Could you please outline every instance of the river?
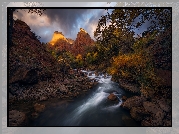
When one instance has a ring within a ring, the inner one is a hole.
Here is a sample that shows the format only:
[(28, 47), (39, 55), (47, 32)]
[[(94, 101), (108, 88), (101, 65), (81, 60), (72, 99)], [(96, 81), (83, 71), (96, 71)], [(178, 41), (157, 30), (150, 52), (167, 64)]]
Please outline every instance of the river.
[[(39, 117), (30, 123), (30, 126), (140, 126), (140, 124), (131, 118), (129, 111), (126, 110), (120, 107), (122, 103), (121, 97), (124, 95), (128, 97), (132, 95), (119, 88), (118, 84), (112, 81), (111, 80), (111, 76), (107, 75), (99, 74), (101, 75), (96, 76), (94, 72), (90, 71), (82, 71), (87, 74), (89, 78), (93, 79), (98, 81), (99, 83), (95, 86), (85, 95), (83, 95), (73, 100), (73, 101), (69, 100), (63, 101), (58, 105), (48, 107), (43, 113), (41, 113)], [(114, 93), (118, 98), (120, 102), (113, 102), (107, 99), (110, 93)]]

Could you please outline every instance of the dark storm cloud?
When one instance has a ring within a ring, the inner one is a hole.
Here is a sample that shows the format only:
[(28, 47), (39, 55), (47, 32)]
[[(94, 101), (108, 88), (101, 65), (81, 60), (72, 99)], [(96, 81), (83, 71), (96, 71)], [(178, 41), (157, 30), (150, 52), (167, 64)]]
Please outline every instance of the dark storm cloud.
[(80, 21), (85, 21), (85, 14), (86, 14), (90, 11), (87, 9), (47, 9), (45, 13), (48, 17), (49, 18), (51, 23), (57, 23), (57, 25), (58, 25), (60, 29), (62, 29), (65, 35), (69, 33), (70, 32), (71, 32), (77, 28)]
[(96, 27), (98, 23), (98, 22), (102, 15), (104, 15), (105, 12), (106, 14), (106, 10), (102, 9), (103, 10), (98, 10), (98, 12), (93, 14), (91, 18), (90, 18), (88, 22), (84, 27), (85, 30), (91, 32), (89, 34), (92, 36), (90, 37), (94, 39), (93, 35), (95, 34), (93, 33), (96, 29)]
[(104, 15), (107, 11), (103, 9), (46, 9), (42, 16), (39, 16), (35, 14), (31, 14), (26, 11), (25, 12), (21, 10), (18, 12), (14, 13), (14, 17), (15, 16), (19, 19), (20, 19), (25, 22), (30, 26), (31, 30), (41, 37), (40, 41), (45, 43), (50, 41), (52, 38), (54, 31), (58, 31), (63, 33), (66, 37), (75, 40), (79, 31), (80, 31), (80, 28), (84, 28), (90, 35), (94, 40), (93, 34), (94, 30), (95, 30), (99, 20), (103, 14)]

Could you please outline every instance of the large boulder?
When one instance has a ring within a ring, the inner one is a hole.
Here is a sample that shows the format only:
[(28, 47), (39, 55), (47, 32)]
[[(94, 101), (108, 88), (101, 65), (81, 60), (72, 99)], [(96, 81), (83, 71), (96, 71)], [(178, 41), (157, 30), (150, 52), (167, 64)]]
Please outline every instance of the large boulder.
[(26, 115), (22, 112), (16, 110), (13, 110), (9, 111), (9, 126), (23, 126), (26, 124), (24, 124), (26, 120)]
[(136, 107), (141, 106), (146, 99), (145, 97), (136, 96), (132, 96), (134, 97), (129, 98), (124, 102), (123, 102), (121, 106), (124, 108), (131, 109), (132, 107)]
[(133, 93), (140, 93), (140, 88), (138, 88), (138, 86), (134, 84), (132, 84), (123, 80), (119, 80), (119, 85), (121, 88), (125, 88), (124, 89)]
[(122, 98), (122, 101), (126, 101), (127, 99), (127, 97), (126, 96), (122, 96), (121, 100)]
[(150, 120), (151, 126), (163, 126), (164, 121), (163, 120), (166, 115), (166, 113), (162, 110), (158, 104), (156, 104), (153, 102), (151, 102), (147, 101), (143, 103), (143, 108), (144, 106), (145, 111), (149, 112), (151, 115)]
[(45, 107), (45, 105), (36, 103), (35, 102), (34, 107), (35, 112), (39, 113), (44, 111)]
[(113, 101), (117, 101), (118, 97), (117, 99), (117, 96), (112, 93), (108, 96), (109, 101), (110, 100)]
[(149, 113), (145, 111), (145, 109), (141, 106), (139, 107), (132, 107), (130, 111), (131, 117), (135, 119), (137, 121), (141, 121), (143, 118), (143, 116), (149, 114)]
[(153, 115), (151, 116), (143, 120), (142, 119), (141, 125), (144, 126), (149, 127), (156, 126), (154, 127), (160, 126), (164, 126), (164, 122), (165, 123), (162, 118), (163, 114), (159, 113), (161, 114)]
[(141, 88), (140, 93), (141, 91), (141, 96), (143, 96), (147, 98), (153, 98), (155, 93), (154, 89), (147, 87), (143, 88)]
[(148, 121), (147, 119), (142, 120), (141, 125), (143, 126), (150, 127), (154, 127), (163, 126), (163, 120), (161, 119), (154, 119), (153, 117), (149, 117)]
[(152, 114), (156, 114), (157, 112), (162, 111), (162, 110), (158, 104), (154, 104), (153, 102), (145, 101), (144, 103), (143, 101), (143, 106), (146, 111), (152, 113)]
[(171, 108), (166, 102), (164, 99), (159, 99), (161, 100), (156, 100), (156, 101), (160, 107), (163, 111), (168, 112), (172, 109)]

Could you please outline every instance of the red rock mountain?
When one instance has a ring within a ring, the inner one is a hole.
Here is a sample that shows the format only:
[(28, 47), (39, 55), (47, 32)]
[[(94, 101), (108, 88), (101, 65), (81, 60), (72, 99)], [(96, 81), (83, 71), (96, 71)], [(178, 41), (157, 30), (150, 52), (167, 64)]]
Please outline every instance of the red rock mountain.
[(75, 41), (69, 38), (66, 38), (62, 33), (62, 32), (55, 31), (53, 35), (52, 39), (49, 43), (51, 44), (51, 48), (61, 51), (64, 50), (72, 52), (74, 55), (81, 54), (83, 55), (84, 53), (85, 47), (88, 46), (92, 45), (94, 42), (93, 38), (92, 40), (89, 34), (82, 28), (81, 27), (79, 33), (78, 31), (77, 37)]
[(74, 55), (81, 54), (83, 55), (84, 53), (85, 47), (88, 46), (92, 45), (94, 42), (93, 38), (92, 40), (89, 34), (82, 28), (80, 28), (80, 32), (78, 32), (77, 37), (73, 44), (72, 51), (72, 53), (76, 54)]
[(13, 44), (9, 49), (9, 82), (10, 88), (9, 86), (10, 91), (15, 89), (13, 85), (16, 84), (28, 84), (37, 83), (37, 81), (47, 79), (56, 75), (58, 71), (59, 66), (58, 63), (54, 57), (47, 51), (45, 46), (41, 44), (42, 43), (38, 40), (36, 35), (32, 32), (31, 31), (30, 27), (24, 22), (19, 20), (15, 20), (17, 21), (14, 21), (14, 25), (12, 39)]
[(53, 48), (57, 50), (61, 51), (65, 50), (70, 51), (72, 45), (74, 41), (72, 39), (68, 38), (65, 37), (62, 32), (55, 31), (50, 42), (48, 42), (52, 45), (51, 48)]

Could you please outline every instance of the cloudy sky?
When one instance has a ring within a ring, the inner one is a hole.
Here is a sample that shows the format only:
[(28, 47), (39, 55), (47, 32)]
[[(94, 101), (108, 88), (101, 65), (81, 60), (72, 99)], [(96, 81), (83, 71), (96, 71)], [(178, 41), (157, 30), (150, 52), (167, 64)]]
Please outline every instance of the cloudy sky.
[[(85, 29), (90, 35), (94, 40), (93, 34), (94, 30), (95, 30), (98, 23), (98, 21), (101, 17), (103, 15), (108, 12), (104, 9), (46, 9), (42, 16), (39, 16), (35, 14), (31, 14), (27, 12), (29, 10), (18, 10), (18, 12), (14, 11), (14, 17), (15, 19), (19, 19), (25, 22), (30, 26), (32, 32), (33, 30), (37, 35), (41, 37), (41, 42), (49, 42), (52, 38), (54, 31), (58, 31), (63, 33), (64, 34), (66, 38), (70, 38), (74, 40), (76, 39), (77, 34), (81, 28)], [(104, 7), (107, 6), (114, 6), (114, 3), (106, 4), (108, 3), (104, 3), (100, 5)], [(111, 8), (110, 13), (112, 10)]]
[[(46, 9), (46, 10), (41, 17), (35, 14), (31, 14), (26, 11), (22, 10), (18, 10), (18, 12), (14, 12), (14, 17), (15, 19), (19, 19), (25, 22), (30, 26), (31, 30), (41, 37), (40, 41), (45, 43), (50, 41), (52, 38), (54, 31), (58, 31), (63, 33), (64, 34), (66, 38), (70, 38), (74, 40), (75, 40), (78, 33), (80, 29), (81, 28), (85, 29), (90, 35), (94, 40), (93, 33), (95, 30), (98, 23), (98, 21), (107, 11), (103, 9), (99, 9), (98, 7), (115, 7), (117, 3), (115, 2), (108, 3), (106, 2), (43, 2), (41, 6), (37, 4), (37, 6), (44, 7), (84, 7), (84, 9), (53, 9)], [(36, 2), (12, 2), (7, 6), (10, 7), (25, 7), (29, 6), (31, 7), (35, 5), (31, 5)], [(135, 29), (135, 33), (140, 35), (143, 31), (145, 31), (150, 24), (150, 21), (146, 21), (139, 29)], [(98, 9), (85, 9), (85, 7), (95, 7)], [(109, 12), (113, 11), (111, 9)]]

